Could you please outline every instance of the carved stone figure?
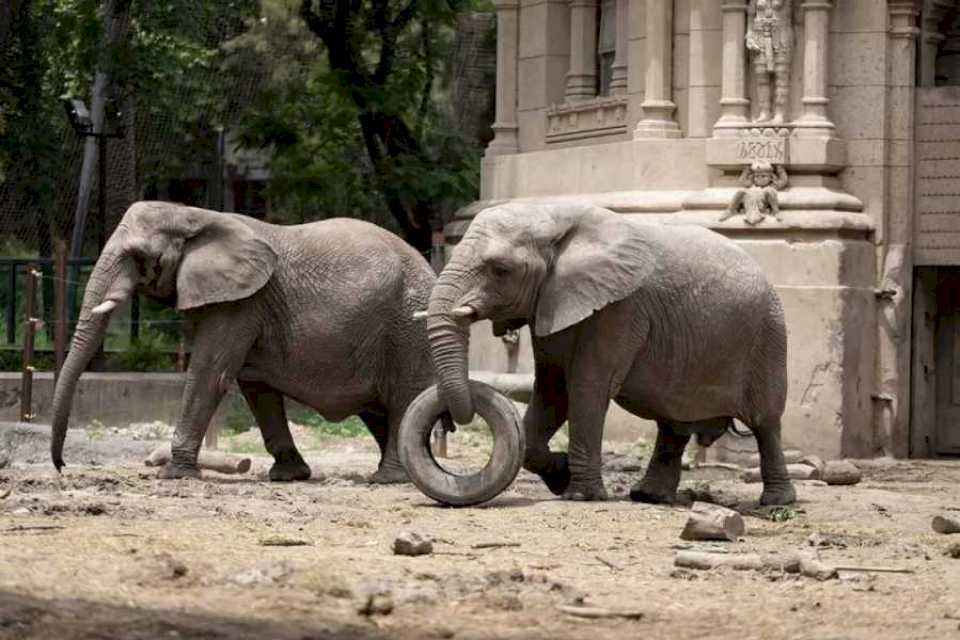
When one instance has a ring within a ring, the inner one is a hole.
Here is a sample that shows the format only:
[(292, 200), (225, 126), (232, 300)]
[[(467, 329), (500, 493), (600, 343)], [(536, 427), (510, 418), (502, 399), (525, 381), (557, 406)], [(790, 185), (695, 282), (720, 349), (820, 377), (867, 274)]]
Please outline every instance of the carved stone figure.
[[(761, 459), (764, 504), (789, 504), (795, 499), (781, 450), (781, 420), (786, 398), (786, 332), (781, 304), (759, 265), (728, 238), (696, 225), (665, 225), (640, 222), (606, 209), (582, 204), (506, 204), (483, 210), (474, 219), (439, 277), (430, 298), (427, 330), (438, 378), (439, 395), (456, 423), (467, 424), (473, 418), (476, 404), (468, 373), (470, 324), (489, 318), (499, 330), (530, 324), (535, 365), (534, 389), (525, 416), (525, 468), (540, 475), (550, 490), (572, 500), (603, 500), (607, 495), (601, 477), (601, 445), (606, 412), (611, 399), (634, 415), (658, 421), (658, 436), (645, 476), (630, 492), (634, 501), (673, 502), (681, 473), (681, 455), (692, 435), (706, 446), (738, 420), (744, 421), (756, 437)], [(548, 442), (564, 423), (569, 422), (569, 453), (551, 452)], [(469, 491), (487, 478), (459, 478), (457, 490)], [(409, 445), (404, 431), (400, 448)]]
[[(756, 81), (757, 92), (756, 99), (759, 105), (759, 112), (754, 122), (772, 122), (776, 124), (785, 122), (789, 95), (790, 70), (793, 50), (792, 6), (791, 0), (751, 0), (749, 5), (746, 45), (751, 54)], [(771, 78), (773, 82), (773, 95), (771, 101)]]
[(745, 221), (750, 224), (756, 224), (763, 221), (765, 216), (772, 216), (778, 220), (782, 220), (779, 208), (778, 191), (784, 189), (788, 184), (788, 177), (786, 171), (782, 165), (774, 166), (766, 162), (756, 162), (744, 169), (739, 179), (740, 183), (744, 188), (737, 191), (731, 203), (720, 219), (724, 221), (741, 212), (745, 214)]
[(198, 477), (197, 457), (207, 426), (225, 392), (235, 379), (261, 430), (266, 449), (276, 460), (268, 475), (274, 481), (306, 480), (312, 473), (297, 449), (288, 426), (283, 397), (293, 398), (335, 421), (357, 414), (370, 429), (381, 449), (380, 467), (371, 480), (382, 483), (407, 480), (398, 456), (396, 434), (408, 404), (434, 381), (424, 322), (412, 318), (413, 312), (426, 306), (435, 278), (432, 270), (420, 254), (395, 235), (364, 221), (337, 218), (290, 227), (270, 225), (249, 217), (162, 202), (133, 203), (106, 244), (89, 279), (72, 345), (54, 390), (51, 457), (59, 470), (71, 405), (78, 379), (103, 340), (113, 311), (138, 291), (182, 311), (194, 337), (178, 423), (172, 440), (172, 460), (159, 472), (162, 478)]

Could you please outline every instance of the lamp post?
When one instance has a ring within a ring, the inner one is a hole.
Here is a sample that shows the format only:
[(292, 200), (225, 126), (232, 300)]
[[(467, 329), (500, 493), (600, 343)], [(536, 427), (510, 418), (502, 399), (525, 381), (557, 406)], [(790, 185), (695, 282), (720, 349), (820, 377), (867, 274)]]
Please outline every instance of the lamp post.
[[(93, 120), (83, 100), (79, 98), (63, 98), (63, 103), (69, 122), (78, 135), (82, 137), (91, 137), (96, 139), (98, 143), (98, 211), (99, 224), (98, 235), (98, 252), (102, 249), (105, 243), (106, 215), (107, 140), (111, 138), (123, 138), (125, 133), (122, 125), (115, 126), (112, 131), (108, 131), (104, 122), (100, 132), (94, 131)], [(75, 225), (73, 230), (72, 245), (74, 253), (78, 255), (85, 229), (85, 224)], [(114, 116), (119, 119), (119, 112)]]
[[(69, 123), (78, 135), (96, 139), (98, 148), (98, 233), (97, 238), (98, 256), (105, 244), (106, 215), (107, 153), (107, 141), (111, 138), (122, 139), (125, 133), (122, 124), (116, 124), (111, 131), (107, 130), (106, 122), (109, 109), (105, 111), (100, 131), (95, 131), (93, 119), (84, 101), (80, 98), (66, 97), (62, 101)], [(71, 256), (79, 258), (85, 233), (86, 215), (75, 221), (71, 241)], [(70, 279), (74, 284), (70, 285), (67, 304), (69, 321), (72, 325), (77, 294), (78, 268), (73, 266), (70, 270)], [(133, 296), (131, 311), (132, 326), (138, 327), (139, 307), (139, 297)], [(111, 114), (115, 122), (120, 122), (120, 113), (116, 112)]]

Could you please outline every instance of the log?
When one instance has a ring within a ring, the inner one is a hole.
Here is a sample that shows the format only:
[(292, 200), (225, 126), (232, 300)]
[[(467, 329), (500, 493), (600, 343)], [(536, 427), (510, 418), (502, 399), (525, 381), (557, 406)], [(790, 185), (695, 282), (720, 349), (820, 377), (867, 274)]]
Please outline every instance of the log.
[(709, 570), (720, 567), (726, 567), (736, 570), (772, 570), (783, 571), (787, 573), (798, 573), (804, 576), (822, 580), (837, 578), (837, 568), (812, 559), (802, 558), (795, 556), (770, 556), (764, 557), (757, 554), (719, 554), (690, 551), (681, 551), (676, 554), (674, 564), (679, 567), (702, 570)]
[(816, 469), (816, 475), (810, 478), (803, 478), (806, 479), (822, 479), (823, 471), (824, 473), (825, 464), (821, 458), (815, 455), (807, 455), (800, 459), (797, 464), (806, 465)]
[(960, 533), (960, 519), (954, 517), (943, 515), (938, 515), (933, 518), (932, 527), (935, 532), (943, 534), (953, 534)]
[(744, 532), (745, 528), (742, 516), (735, 511), (718, 505), (704, 502), (695, 502), (691, 508), (689, 518), (680, 536), (684, 540), (700, 541), (711, 540), (718, 540), (735, 542)]
[(859, 483), (862, 478), (862, 474), (859, 468), (851, 462), (844, 460), (836, 460), (827, 462), (824, 467), (822, 478), (828, 485), (853, 485)]
[[(783, 451), (783, 453), (785, 464), (791, 464), (798, 463), (804, 456), (801, 451), (794, 449), (788, 449)], [(760, 463), (760, 458), (759, 453), (751, 453), (742, 462), (742, 466), (749, 467), (759, 467)]]
[[(241, 457), (226, 453), (202, 448), (198, 456), (197, 466), (201, 469), (209, 470), (227, 474), (240, 474), (248, 472), (251, 467), (251, 459), (247, 457)], [(152, 467), (165, 465), (171, 458), (171, 447), (168, 443), (155, 448), (144, 461), (145, 466)]]
[(599, 607), (593, 607), (574, 605), (557, 605), (557, 609), (562, 612), (573, 616), (590, 619), (617, 618), (622, 618), (636, 620), (642, 619), (644, 615), (643, 611), (624, 609), (611, 609)]
[[(817, 469), (811, 465), (799, 463), (786, 465), (789, 479), (798, 480), (819, 480), (819, 473)], [(752, 468), (745, 471), (741, 477), (743, 481), (748, 483), (761, 482), (762, 477), (760, 468)]]

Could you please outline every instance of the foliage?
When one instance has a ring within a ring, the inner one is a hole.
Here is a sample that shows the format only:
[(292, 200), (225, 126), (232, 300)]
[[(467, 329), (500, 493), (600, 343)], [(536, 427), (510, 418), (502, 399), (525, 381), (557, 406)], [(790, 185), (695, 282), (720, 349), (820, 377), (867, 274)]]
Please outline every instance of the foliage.
[(106, 368), (110, 370), (144, 372), (167, 371), (174, 369), (170, 353), (175, 344), (171, 345), (168, 337), (153, 329), (148, 329), (142, 332), (138, 341), (131, 342), (125, 350), (116, 353), (112, 353), (107, 356)]
[(426, 0), (403, 6), (394, 1), (322, 2), (317, 8), (312, 0), (264, 0), (261, 18), (227, 47), (233, 56), (226, 64), (234, 72), (256, 68), (265, 81), (240, 123), (245, 144), (273, 150), (271, 195), (285, 219), (299, 221), (321, 215), (354, 215), (385, 224), (384, 209), (392, 216), (392, 225), (420, 250), (429, 249), (431, 228), (439, 225), (444, 216), (476, 197), (479, 183), (479, 144), (454, 126), (448, 94), (451, 52), (455, 42), (457, 17), (474, 6), (466, 2)]

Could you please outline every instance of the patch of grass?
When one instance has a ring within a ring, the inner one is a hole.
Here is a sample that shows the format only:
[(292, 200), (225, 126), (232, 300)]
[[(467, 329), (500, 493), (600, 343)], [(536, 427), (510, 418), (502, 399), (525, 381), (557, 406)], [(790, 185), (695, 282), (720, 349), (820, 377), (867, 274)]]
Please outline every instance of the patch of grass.
[(369, 431), (365, 423), (358, 416), (352, 416), (340, 422), (330, 422), (314, 411), (306, 408), (297, 407), (290, 410), (288, 416), (290, 421), (309, 427), (319, 436), (350, 438), (369, 435)]
[(779, 506), (770, 509), (768, 517), (773, 522), (785, 522), (796, 519), (804, 511), (786, 506)]

